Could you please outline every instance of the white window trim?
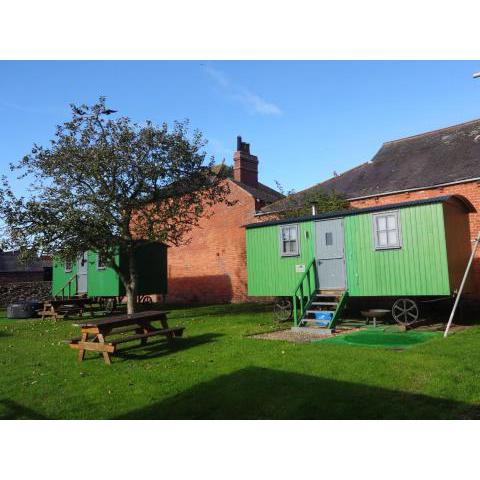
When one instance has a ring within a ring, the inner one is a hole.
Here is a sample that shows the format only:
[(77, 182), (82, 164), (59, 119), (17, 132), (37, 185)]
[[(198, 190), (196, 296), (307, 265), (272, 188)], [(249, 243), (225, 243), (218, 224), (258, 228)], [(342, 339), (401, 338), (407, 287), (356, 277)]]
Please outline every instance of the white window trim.
[(67, 261), (64, 261), (64, 273), (71, 273), (73, 268), (73, 262), (70, 262), (70, 268), (67, 268)]
[(99, 270), (104, 270), (106, 269), (106, 265), (100, 266), (99, 262), (100, 258), (100, 254), (98, 252), (96, 255), (96, 269)]
[[(283, 224), (279, 226), (279, 252), (281, 257), (295, 257), (300, 256), (300, 232), (298, 224)], [(283, 237), (282, 233), (283, 229), (288, 227), (290, 228), (295, 226), (297, 235), (296, 242), (296, 252), (291, 252), (285, 253), (283, 250)]]
[[(384, 211), (376, 213), (372, 213), (372, 220), (373, 242), (374, 250), (392, 250), (401, 249), (403, 246), (402, 229), (401, 225), (400, 214), (398, 210), (391, 211)], [(394, 215), (396, 219), (398, 240), (398, 244), (393, 246), (389, 245), (385, 246), (378, 245), (377, 228), (377, 217), (386, 216), (389, 215)]]

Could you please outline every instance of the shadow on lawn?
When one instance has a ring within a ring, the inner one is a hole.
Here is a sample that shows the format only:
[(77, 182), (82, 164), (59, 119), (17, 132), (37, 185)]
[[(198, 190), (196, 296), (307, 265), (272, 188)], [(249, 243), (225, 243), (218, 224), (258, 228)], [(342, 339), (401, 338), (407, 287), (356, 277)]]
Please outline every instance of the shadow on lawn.
[(35, 411), (23, 406), (16, 402), (8, 399), (0, 400), (0, 420), (23, 419), (39, 419), (48, 419), (44, 416)]
[(414, 394), (358, 384), (269, 369), (250, 367), (196, 386), (171, 398), (128, 413), (120, 418), (131, 419), (407, 419), (480, 418), (480, 408), (464, 403), (441, 399), (419, 394)]
[[(151, 341), (145, 345), (136, 344), (136, 345), (126, 346), (115, 353), (114, 358), (119, 357), (125, 360), (145, 360), (165, 356), (175, 352), (184, 350), (215, 341), (221, 334), (209, 333), (195, 336), (181, 337), (175, 338), (175, 342), (170, 346), (165, 340), (161, 341)], [(94, 356), (89, 357), (94, 359)]]
[(212, 317), (251, 314), (257, 313), (272, 312), (274, 307), (270, 304), (262, 303), (246, 303), (242, 304), (222, 304), (200, 305), (164, 305), (161, 309), (171, 314), (172, 318), (192, 317), (199, 318), (205, 316)]

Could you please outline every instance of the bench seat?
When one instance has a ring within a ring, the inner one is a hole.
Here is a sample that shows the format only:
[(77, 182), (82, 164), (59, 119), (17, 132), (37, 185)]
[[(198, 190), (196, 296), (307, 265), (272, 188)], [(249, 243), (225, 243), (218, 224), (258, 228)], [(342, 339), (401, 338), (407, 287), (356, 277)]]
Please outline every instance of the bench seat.
[(105, 342), (113, 346), (114, 346), (136, 340), (140, 340), (155, 336), (163, 335), (168, 337), (171, 332), (174, 336), (182, 336), (184, 328), (182, 327), (178, 327), (174, 328), (163, 329), (157, 330), (146, 333), (137, 334), (112, 340)]
[[(169, 336), (169, 333), (171, 333), (176, 337), (180, 337), (183, 335), (184, 327), (174, 327), (172, 328), (155, 330), (147, 333), (140, 333), (133, 335), (105, 341), (105, 345), (115, 346), (119, 344), (125, 343), (136, 340), (140, 340), (159, 335)], [(76, 337), (63, 341), (68, 344), (91, 343), (97, 343), (90, 340), (87, 342), (82, 342), (80, 337)], [(118, 329), (111, 332), (112, 335), (118, 333), (122, 333), (130, 331), (135, 331), (140, 328), (133, 328), (125, 327), (127, 328)]]

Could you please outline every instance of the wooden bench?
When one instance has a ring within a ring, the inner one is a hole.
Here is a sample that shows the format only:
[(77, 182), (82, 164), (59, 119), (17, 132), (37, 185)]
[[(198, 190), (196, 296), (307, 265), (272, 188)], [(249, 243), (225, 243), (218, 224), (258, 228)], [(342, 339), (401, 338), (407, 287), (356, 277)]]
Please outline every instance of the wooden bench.
[(75, 315), (83, 316), (85, 308), (89, 308), (92, 315), (93, 315), (92, 300), (87, 298), (72, 298), (68, 299), (55, 299), (44, 302), (43, 309), (36, 311), (43, 321), (46, 317), (56, 320), (64, 318), (68, 318), (68, 316)]
[[(165, 313), (158, 311), (151, 311), (147, 312), (141, 312), (130, 315), (125, 315), (110, 317), (88, 321), (77, 324), (81, 329), (81, 336), (66, 341), (72, 349), (78, 350), (78, 360), (82, 361), (87, 350), (102, 353), (105, 363), (111, 364), (110, 355), (115, 353), (118, 345), (133, 341), (140, 340), (142, 346), (146, 343), (148, 338), (156, 336), (165, 336), (168, 342), (172, 343), (175, 337), (180, 337), (183, 335), (184, 327), (177, 327), (169, 328)], [(136, 332), (132, 335), (126, 336), (122, 336), (107, 340), (106, 337), (110, 337), (129, 332)], [(151, 324), (155, 321), (159, 321), (163, 328), (157, 328)], [(88, 337), (93, 335), (93, 339)]]

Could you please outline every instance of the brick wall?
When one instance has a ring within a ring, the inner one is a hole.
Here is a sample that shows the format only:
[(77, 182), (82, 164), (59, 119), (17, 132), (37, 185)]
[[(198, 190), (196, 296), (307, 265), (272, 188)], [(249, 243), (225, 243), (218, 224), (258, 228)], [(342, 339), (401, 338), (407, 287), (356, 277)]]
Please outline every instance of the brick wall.
[[(474, 240), (480, 231), (480, 183), (475, 181), (461, 184), (423, 190), (398, 194), (387, 195), (360, 200), (351, 201), (350, 205), (355, 208), (369, 207), (407, 201), (411, 201), (445, 195), (454, 194), (462, 195), (470, 201), (478, 212), (469, 214), (471, 240)], [(471, 273), (472, 289), (473, 292), (472, 299), (480, 301), (480, 246), (476, 254), (472, 267)]]
[(212, 209), (212, 217), (201, 219), (199, 227), (193, 229), (189, 235), (191, 239), (189, 244), (179, 247), (169, 247), (168, 252), (168, 288), (167, 301), (175, 303), (214, 303), (243, 302), (248, 299), (247, 293), (246, 255), (244, 224), (254, 222), (255, 204), (254, 197), (234, 183), (229, 181), (231, 193), (230, 199), (237, 200), (236, 204), (230, 207), (224, 204), (215, 205)]

